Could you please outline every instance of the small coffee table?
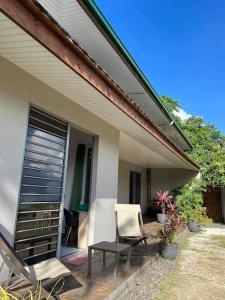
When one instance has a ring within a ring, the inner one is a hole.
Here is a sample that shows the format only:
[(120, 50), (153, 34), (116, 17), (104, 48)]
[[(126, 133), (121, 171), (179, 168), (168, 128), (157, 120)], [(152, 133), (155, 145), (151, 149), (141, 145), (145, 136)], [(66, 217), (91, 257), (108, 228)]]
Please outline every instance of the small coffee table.
[(123, 252), (127, 252), (127, 258), (126, 265), (128, 269), (130, 265), (131, 247), (132, 246), (125, 244), (112, 242), (102, 241), (104, 242), (97, 243), (88, 247), (88, 275), (90, 278), (91, 274), (92, 254), (92, 250), (96, 250), (104, 252), (103, 253), (103, 266), (105, 266), (106, 262), (106, 252), (114, 253), (115, 255), (114, 275), (115, 279), (117, 277), (118, 271), (118, 266), (120, 255)]

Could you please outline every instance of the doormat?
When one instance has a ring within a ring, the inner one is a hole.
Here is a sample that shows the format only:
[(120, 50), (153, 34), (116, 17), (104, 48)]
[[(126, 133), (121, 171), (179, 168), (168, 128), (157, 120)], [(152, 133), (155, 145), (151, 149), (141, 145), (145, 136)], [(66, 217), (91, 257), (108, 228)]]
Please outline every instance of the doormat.
[(78, 254), (74, 255), (68, 257), (63, 260), (63, 263), (75, 265), (79, 266), (80, 265), (87, 261), (88, 258), (87, 255), (83, 254), (79, 254), (77, 255)]
[(76, 248), (70, 247), (61, 246), (60, 253), (60, 257), (63, 258), (67, 257), (68, 256), (72, 255), (76, 253), (79, 253), (80, 250)]

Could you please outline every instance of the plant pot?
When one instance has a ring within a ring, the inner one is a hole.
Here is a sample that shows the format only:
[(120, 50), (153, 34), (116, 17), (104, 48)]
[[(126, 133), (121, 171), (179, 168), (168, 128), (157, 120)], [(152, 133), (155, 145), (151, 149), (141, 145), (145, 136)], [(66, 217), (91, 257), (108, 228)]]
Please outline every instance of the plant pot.
[(175, 243), (174, 243), (170, 245), (166, 245), (168, 244), (161, 243), (160, 246), (160, 253), (162, 257), (168, 259), (172, 260), (176, 258), (178, 250), (178, 245)]
[(198, 223), (194, 222), (188, 222), (187, 224), (190, 231), (193, 232), (199, 232), (200, 231), (200, 227)]
[(168, 219), (168, 215), (167, 214), (159, 213), (157, 215), (157, 220), (158, 222), (163, 224), (167, 223)]

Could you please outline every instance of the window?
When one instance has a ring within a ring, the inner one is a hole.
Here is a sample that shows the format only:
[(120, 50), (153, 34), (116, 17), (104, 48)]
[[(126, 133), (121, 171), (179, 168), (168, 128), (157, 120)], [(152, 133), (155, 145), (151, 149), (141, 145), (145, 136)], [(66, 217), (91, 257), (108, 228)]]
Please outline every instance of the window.
[(141, 173), (136, 172), (134, 171), (130, 171), (130, 184), (129, 199), (129, 203), (132, 204), (140, 204), (141, 202)]

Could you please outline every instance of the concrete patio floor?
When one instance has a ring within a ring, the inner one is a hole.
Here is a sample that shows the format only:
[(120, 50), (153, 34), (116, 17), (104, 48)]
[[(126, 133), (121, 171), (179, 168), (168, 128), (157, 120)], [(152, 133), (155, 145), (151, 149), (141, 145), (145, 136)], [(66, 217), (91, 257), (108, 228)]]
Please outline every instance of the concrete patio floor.
[[(87, 262), (86, 262), (79, 266), (75, 266), (70, 264), (65, 264), (72, 272), (72, 276), (66, 278), (62, 293), (59, 297), (63, 300), (72, 299), (77, 299), (100, 300), (106, 298), (126, 282), (126, 280), (130, 277), (150, 260), (154, 260), (158, 252), (159, 239), (152, 237), (148, 239), (149, 256), (146, 256), (144, 248), (140, 246), (133, 248), (132, 252), (130, 269), (127, 271), (125, 264), (126, 260), (126, 256), (121, 256), (120, 260), (118, 277), (114, 278), (113, 274), (114, 260), (114, 256), (107, 252), (106, 266), (103, 268), (102, 253), (96, 252), (93, 257), (92, 264), (92, 274), (91, 278), (87, 278)], [(151, 222), (147, 219), (145, 219), (145, 232), (147, 236), (156, 235), (161, 225), (156, 222)]]

